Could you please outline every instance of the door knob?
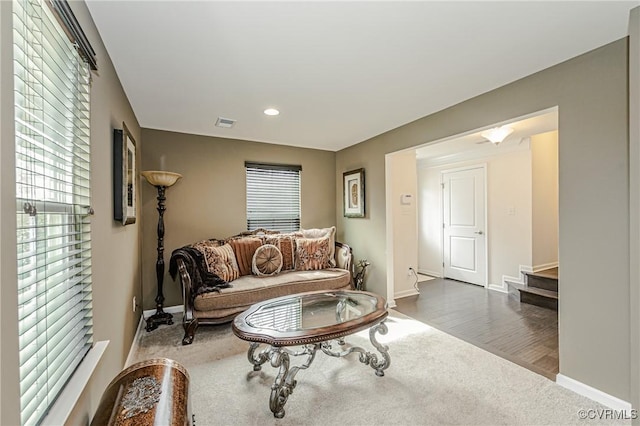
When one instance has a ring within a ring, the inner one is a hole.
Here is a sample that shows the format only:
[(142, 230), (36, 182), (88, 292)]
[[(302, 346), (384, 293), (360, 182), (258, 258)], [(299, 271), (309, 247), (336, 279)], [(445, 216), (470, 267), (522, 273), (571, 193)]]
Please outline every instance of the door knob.
[(480, 235), (483, 235), (483, 231), (477, 231), (473, 233)]

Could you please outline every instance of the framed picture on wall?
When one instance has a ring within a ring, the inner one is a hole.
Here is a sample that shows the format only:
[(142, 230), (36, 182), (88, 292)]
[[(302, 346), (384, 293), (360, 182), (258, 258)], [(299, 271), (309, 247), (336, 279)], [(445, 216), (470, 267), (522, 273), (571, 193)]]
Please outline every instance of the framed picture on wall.
[(137, 192), (136, 165), (136, 145), (135, 141), (123, 122), (123, 129), (114, 129), (113, 158), (113, 168), (114, 220), (119, 222), (123, 225), (135, 223), (136, 219), (136, 196)]
[(343, 209), (345, 217), (358, 218), (365, 217), (365, 176), (363, 168), (342, 173), (343, 175)]

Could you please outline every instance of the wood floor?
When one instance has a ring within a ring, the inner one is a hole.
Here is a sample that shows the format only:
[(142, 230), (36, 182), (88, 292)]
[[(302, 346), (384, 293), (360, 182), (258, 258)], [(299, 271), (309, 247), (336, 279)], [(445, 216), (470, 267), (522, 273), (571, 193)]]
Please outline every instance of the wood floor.
[(440, 330), (520, 365), (553, 380), (558, 372), (558, 325), (557, 312), (552, 310), (519, 302), (506, 294), (488, 290), (482, 287), (452, 280), (439, 278), (419, 283), (420, 295), (397, 299), (396, 310)]

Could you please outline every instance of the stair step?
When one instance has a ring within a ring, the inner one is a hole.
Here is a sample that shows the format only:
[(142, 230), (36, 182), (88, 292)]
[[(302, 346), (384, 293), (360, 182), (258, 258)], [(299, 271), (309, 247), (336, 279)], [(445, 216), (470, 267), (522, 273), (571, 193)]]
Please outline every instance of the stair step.
[(534, 273), (526, 273), (526, 281), (529, 288), (533, 287), (558, 292), (558, 287), (557, 268), (552, 268), (554, 269), (542, 271)]
[(530, 273), (527, 274), (545, 278), (558, 279), (558, 267), (554, 267), (556, 268), (551, 268)]
[(554, 291), (544, 289), (535, 287), (525, 287), (521, 289), (518, 290), (521, 292), (525, 292), (537, 295), (555, 299), (557, 300), (558, 298), (558, 293)]
[(558, 311), (558, 294), (557, 292), (535, 287), (527, 287), (525, 288), (519, 289), (521, 303), (526, 303)]

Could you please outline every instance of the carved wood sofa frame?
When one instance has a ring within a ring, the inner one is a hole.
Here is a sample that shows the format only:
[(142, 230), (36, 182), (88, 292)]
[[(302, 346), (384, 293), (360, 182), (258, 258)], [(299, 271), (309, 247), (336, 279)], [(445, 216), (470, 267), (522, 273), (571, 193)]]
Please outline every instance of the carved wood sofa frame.
[[(192, 343), (195, 335), (196, 330), (200, 324), (211, 325), (221, 324), (231, 322), (240, 312), (220, 318), (197, 318), (194, 314), (194, 306), (192, 296), (192, 284), (190, 275), (184, 262), (181, 258), (177, 258), (177, 263), (183, 296), (183, 325), (185, 332), (182, 342), (184, 346)], [(354, 289), (354, 283), (353, 256), (351, 247), (346, 244), (337, 241), (335, 242), (336, 252), (336, 263), (338, 268), (349, 270), (350, 278), (350, 286)], [(261, 229), (258, 230), (245, 232), (235, 237), (258, 235), (259, 231), (265, 234), (274, 234), (274, 232)], [(338, 253), (346, 254), (343, 259), (338, 259)]]

